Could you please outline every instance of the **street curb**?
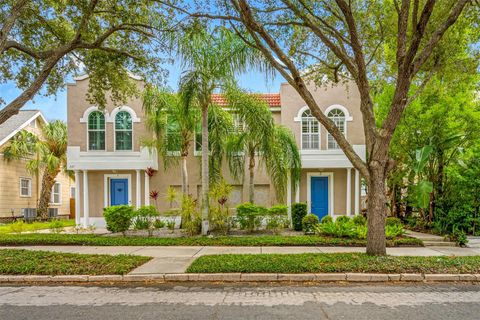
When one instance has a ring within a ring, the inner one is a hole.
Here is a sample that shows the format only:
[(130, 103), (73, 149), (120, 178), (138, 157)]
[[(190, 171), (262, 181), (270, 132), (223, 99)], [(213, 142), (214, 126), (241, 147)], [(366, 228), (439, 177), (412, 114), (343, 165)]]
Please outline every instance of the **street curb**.
[(342, 282), (353, 283), (364, 282), (362, 283), (411, 282), (480, 282), (480, 274), (421, 274), (415, 273), (393, 274), (369, 273), (300, 273), (296, 274), (274, 273), (180, 273), (176, 274), (138, 274), (116, 275), (59, 275), (55, 276), (43, 275), (0, 275), (0, 284), (11, 283), (40, 283), (44, 284), (77, 283), (81, 284), (92, 283), (115, 283), (119, 284), (136, 283), (165, 283), (188, 282), (277, 282), (281, 283), (290, 282), (312, 282), (319, 283)]

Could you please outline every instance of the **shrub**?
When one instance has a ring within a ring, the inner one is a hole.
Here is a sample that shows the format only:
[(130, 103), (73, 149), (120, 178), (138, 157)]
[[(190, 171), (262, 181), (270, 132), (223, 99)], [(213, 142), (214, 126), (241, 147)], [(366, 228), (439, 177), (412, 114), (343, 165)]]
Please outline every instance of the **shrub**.
[(456, 244), (463, 247), (464, 246), (468, 243), (468, 239), (465, 232), (462, 230), (458, 230), (458, 229), (454, 231), (451, 236), (451, 239), (456, 242)]
[(361, 239), (363, 240), (367, 238), (367, 233), (368, 229), (367, 226), (363, 225), (356, 225), (355, 235), (357, 239)]
[(63, 232), (64, 230), (64, 226), (63, 222), (57, 219), (53, 219), (49, 224), (49, 230), (53, 233), (57, 234)]
[(210, 199), (209, 222), (212, 230), (219, 231), (221, 234), (226, 235), (228, 234), (230, 227), (230, 222), (231, 216), (230, 211), (227, 204), (229, 196), (233, 188), (223, 180), (220, 181), (213, 185), (209, 193)]
[(401, 219), (394, 217), (387, 217), (386, 220), (386, 225), (389, 226), (399, 226), (403, 227), (403, 223), (402, 223)]
[(192, 196), (187, 195), (183, 195), (181, 208), (181, 212), (182, 226), (190, 236), (198, 234), (201, 232), (201, 221), (202, 223), (200, 211), (196, 208), (196, 200), (191, 197)]
[(321, 223), (333, 223), (333, 218), (331, 216), (327, 215), (325, 216), (321, 219)]
[(367, 222), (366, 218), (362, 215), (357, 215), (352, 218), (353, 223), (358, 226), (364, 226), (368, 223)]
[(154, 206), (143, 206), (135, 211), (133, 225), (134, 229), (139, 230), (148, 230), (149, 237), (153, 235), (154, 223), (155, 219), (159, 214), (157, 210)]
[(402, 224), (401, 225), (395, 224), (391, 224), (393, 225), (386, 225), (385, 231), (387, 240), (388, 239), (394, 239), (405, 234), (405, 231)]
[(166, 224), (163, 220), (159, 219), (155, 219), (153, 224), (155, 229), (160, 229), (165, 227), (166, 225)]
[(356, 227), (357, 227), (350, 219), (345, 222), (338, 221), (335, 223), (337, 227), (336, 236), (341, 237), (355, 237), (356, 235)]
[(292, 222), (294, 230), (299, 231), (303, 230), (302, 229), (302, 220), (307, 214), (307, 204), (305, 203), (293, 203), (292, 206)]
[(114, 233), (121, 232), (125, 237), (125, 233), (129, 228), (131, 224), (131, 221), (134, 215), (134, 211), (133, 207), (126, 205), (121, 205), (119, 206), (113, 206), (104, 208), (103, 214), (105, 218), (107, 230)]
[(351, 218), (350, 220), (350, 217), (343, 215), (338, 217), (337, 216), (336, 222), (342, 224), (340, 223), (345, 223), (350, 222)]
[(273, 206), (268, 210), (267, 219), (267, 223), (266, 228), (276, 234), (278, 234), (283, 226), (288, 225), (288, 207), (284, 205), (275, 205), (277, 206)]
[(319, 220), (317, 216), (313, 214), (308, 214), (304, 216), (302, 220), (302, 228), (306, 235), (314, 232), (315, 231), (315, 227), (318, 223), (319, 225)]
[(237, 206), (236, 208), (237, 212), (236, 219), (239, 224), (241, 229), (246, 229), (250, 232), (252, 232), (260, 226), (264, 216), (267, 210), (263, 207), (250, 203), (245, 203)]
[(169, 229), (171, 233), (173, 233), (175, 228), (175, 219), (170, 219), (166, 224), (168, 229)]
[(10, 224), (9, 227), (10, 231), (14, 233), (22, 233), (25, 229), (25, 223), (22, 221), (20, 220)]

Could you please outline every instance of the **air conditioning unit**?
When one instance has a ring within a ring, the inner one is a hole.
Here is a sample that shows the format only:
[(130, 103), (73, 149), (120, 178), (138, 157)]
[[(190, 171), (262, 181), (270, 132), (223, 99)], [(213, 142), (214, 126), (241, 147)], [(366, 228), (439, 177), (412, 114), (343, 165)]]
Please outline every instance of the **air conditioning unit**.
[(37, 213), (36, 208), (22, 208), (21, 211), (25, 221), (28, 222), (35, 221), (36, 217), (37, 217)]
[(58, 216), (58, 208), (49, 208), (48, 210), (48, 214), (50, 219), (55, 218), (59, 217)]

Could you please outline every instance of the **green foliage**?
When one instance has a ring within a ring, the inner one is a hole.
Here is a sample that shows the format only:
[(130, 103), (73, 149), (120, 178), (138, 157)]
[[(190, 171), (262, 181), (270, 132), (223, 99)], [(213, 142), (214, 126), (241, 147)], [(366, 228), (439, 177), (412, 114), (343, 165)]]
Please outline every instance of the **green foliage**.
[(209, 218), (210, 226), (211, 230), (217, 231), (224, 235), (228, 234), (230, 227), (230, 222), (231, 216), (230, 211), (228, 207), (228, 198), (233, 188), (222, 179), (211, 187), (210, 194), (210, 200), (211, 202), (209, 214)]
[(386, 220), (386, 225), (389, 226), (399, 226), (403, 227), (403, 224), (400, 218), (394, 217), (387, 217)]
[[(86, 234), (56, 234), (30, 233), (28, 234), (0, 234), (0, 245), (5, 246), (40, 245), (67, 245), (90, 246), (365, 246), (366, 241), (352, 238), (342, 238), (315, 236), (285, 236), (275, 235), (230, 237), (232, 236), (206, 237), (202, 236), (198, 237), (163, 238), (153, 237), (142, 237), (134, 236), (120, 237), (114, 236), (106, 237), (102, 235)], [(422, 240), (414, 238), (401, 238), (387, 241), (387, 246), (423, 246)], [(174, 226), (174, 221), (170, 221)]]
[(9, 228), (10, 232), (19, 234), (25, 231), (25, 223), (21, 220), (20, 220), (13, 223), (9, 224)]
[(252, 232), (260, 227), (264, 216), (266, 212), (266, 208), (250, 203), (244, 203), (236, 206), (236, 219), (239, 224), (241, 229), (245, 229), (249, 232)]
[(134, 216), (134, 209), (132, 206), (124, 205), (114, 206), (104, 208), (103, 213), (106, 222), (106, 226), (107, 230), (114, 233), (121, 232), (125, 236), (126, 231), (128, 230), (131, 224), (132, 219)]
[(176, 224), (174, 219), (170, 219), (166, 222), (167, 228), (171, 231), (169, 232), (173, 233), (175, 228), (175, 224)]
[(293, 227), (295, 231), (301, 231), (302, 229), (302, 221), (303, 217), (307, 215), (307, 204), (302, 202), (303, 203), (293, 203), (292, 206), (292, 221)]
[(275, 205), (268, 209), (266, 216), (267, 222), (266, 228), (276, 234), (280, 232), (281, 228), (288, 224), (288, 207), (285, 205)]
[(314, 233), (314, 230), (315, 226), (319, 224), (319, 220), (317, 216), (313, 214), (306, 214), (302, 219), (302, 230), (303, 230), (305, 234), (310, 234)]
[(387, 224), (385, 228), (386, 238), (389, 239), (394, 239), (401, 236), (405, 235), (405, 231), (403, 227), (403, 224)]
[(148, 230), (149, 237), (153, 235), (153, 231), (155, 228), (154, 224), (159, 214), (157, 210), (154, 206), (143, 206), (135, 211), (133, 219), (133, 228), (136, 230)]
[(55, 219), (53, 219), (49, 224), (49, 228), (52, 233), (60, 233), (64, 231), (64, 224), (61, 220)]
[(201, 229), (201, 216), (200, 212), (197, 208), (197, 204), (195, 199), (189, 195), (183, 195), (181, 209), (181, 213), (182, 225), (186, 231), (188, 235), (192, 236), (200, 233)]
[(480, 260), (479, 256), (455, 257), (426, 257), (404, 256), (371, 256), (364, 253), (335, 253), (331, 254), (317, 253), (307, 253), (303, 254), (238, 254), (208, 255), (197, 258), (187, 269), (187, 273), (316, 273), (343, 273), (347, 272), (364, 273), (447, 273), (451, 274), (474, 273), (480, 272)]
[(365, 226), (367, 223), (367, 219), (362, 215), (355, 215), (352, 219), (352, 221), (355, 225), (360, 226)]
[(366, 225), (358, 225), (357, 223), (356, 227), (357, 225), (355, 232), (356, 232), (355, 237), (358, 239), (366, 239), (367, 237), (367, 235), (368, 229)]
[(174, 207), (173, 206), (173, 205), (178, 198), (178, 194), (175, 188), (171, 186), (169, 186), (167, 190), (166, 199), (166, 200), (169, 204), (170, 208)]
[(466, 245), (468, 242), (467, 236), (466, 235), (464, 231), (460, 230), (455, 230), (452, 235), (451, 237), (456, 243), (458, 245), (462, 247)]
[(321, 223), (332, 223), (333, 221), (333, 220), (332, 216), (328, 215), (324, 216), (321, 220)]
[(336, 222), (339, 223), (346, 223), (350, 221), (351, 220), (349, 216), (344, 215), (340, 215), (342, 216), (337, 217)]
[(155, 229), (161, 229), (165, 227), (166, 225), (166, 223), (161, 219), (156, 219), (155, 221), (154, 219), (154, 224), (153, 224)]
[(12, 249), (2, 249), (0, 252), (0, 275), (97, 275), (126, 274), (134, 269), (147, 262), (152, 259), (149, 257), (145, 257), (129, 255), (118, 255), (80, 254), (53, 252)]

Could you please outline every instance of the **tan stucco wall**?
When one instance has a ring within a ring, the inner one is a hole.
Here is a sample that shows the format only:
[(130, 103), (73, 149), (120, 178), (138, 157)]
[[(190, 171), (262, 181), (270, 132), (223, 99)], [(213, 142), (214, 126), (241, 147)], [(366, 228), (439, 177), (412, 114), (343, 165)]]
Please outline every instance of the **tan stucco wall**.
[[(309, 84), (308, 87), (318, 105), (322, 111), (335, 104), (343, 106), (349, 111), (352, 121), (347, 121), (347, 140), (352, 144), (365, 144), (362, 116), (360, 109), (360, 99), (358, 89), (354, 83), (348, 82), (347, 84), (331, 85), (327, 85), (324, 87), (316, 87), (312, 84)], [(282, 108), (281, 117), (281, 123), (292, 130), (296, 137), (299, 147), (301, 140), (301, 122), (294, 121), (300, 109), (306, 106), (306, 104), (293, 87), (286, 83), (283, 83), (280, 88)], [(327, 132), (323, 126), (321, 126), (320, 137), (321, 145), (321, 149), (327, 149)]]

